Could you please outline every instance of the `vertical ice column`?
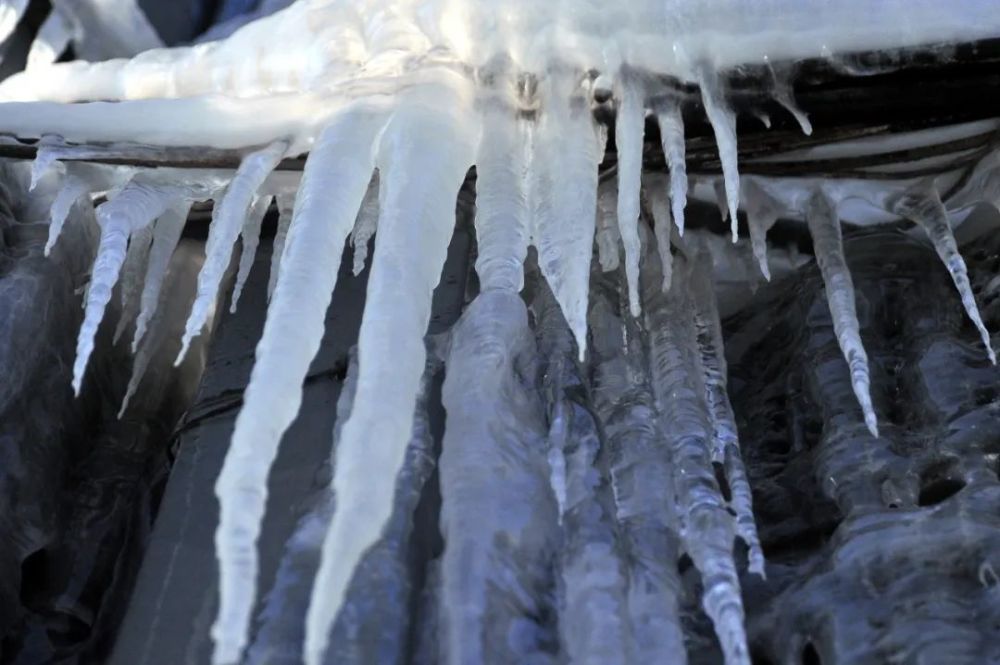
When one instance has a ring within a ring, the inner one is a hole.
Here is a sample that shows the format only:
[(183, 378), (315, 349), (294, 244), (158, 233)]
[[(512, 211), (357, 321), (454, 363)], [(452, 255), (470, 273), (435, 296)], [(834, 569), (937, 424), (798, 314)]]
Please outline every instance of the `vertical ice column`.
[(768, 282), (771, 278), (767, 257), (767, 233), (776, 221), (780, 213), (780, 204), (769, 195), (753, 179), (747, 178), (742, 181), (744, 206), (746, 211), (753, 255), (756, 259), (761, 272)]
[(618, 186), (614, 180), (610, 179), (600, 183), (598, 190), (595, 240), (598, 250), (599, 263), (604, 271), (613, 271), (619, 267), (620, 257), (619, 245), (621, 238), (618, 226), (617, 211)]
[(250, 613), (256, 599), (257, 579), (256, 543), (266, 503), (268, 474), (278, 449), (280, 439), (298, 412), (302, 397), (302, 383), (322, 340), (325, 316), (337, 278), (339, 261), (372, 173), (378, 136), (386, 122), (381, 108), (359, 103), (338, 114), (323, 130), (309, 155), (296, 201), (291, 240), (256, 352), (256, 360), (216, 489), (220, 504), (220, 520), (215, 540), (220, 569), (220, 600), (218, 614), (211, 631), (215, 646), (212, 664), (225, 665), (238, 662), (246, 642)]
[(269, 195), (262, 195), (254, 198), (240, 232), (242, 246), (236, 281), (232, 294), (230, 311), (235, 312), (245, 284), (251, 270), (259, 243), (260, 234), (262, 223), (273, 198)]
[(640, 245), (638, 229), (638, 221), (640, 210), (640, 191), (645, 113), (643, 90), (640, 82), (626, 72), (621, 72), (618, 87), (618, 106), (615, 129), (618, 158), (618, 198), (617, 217), (624, 250), (626, 273), (629, 291), (629, 303), (631, 315), (638, 317), (641, 313), (638, 284)]
[(717, 143), (722, 168), (725, 191), (729, 214), (733, 243), (738, 240), (738, 222), (737, 213), (739, 205), (740, 179), (737, 160), (738, 156), (735, 114), (729, 106), (717, 73), (709, 64), (705, 63), (699, 68), (698, 77), (706, 113), (713, 128)]
[(356, 220), (354, 228), (351, 234), (351, 242), (353, 249), (353, 274), (357, 277), (364, 269), (369, 249), (369, 242), (376, 231), (379, 213), (379, 181), (376, 174), (370, 183)]
[(977, 329), (984, 345), (991, 363), (996, 364), (996, 356), (991, 344), (990, 335), (983, 322), (969, 280), (966, 265), (960, 253), (952, 230), (947, 212), (932, 182), (925, 182), (915, 187), (896, 199), (890, 207), (893, 212), (912, 220), (922, 227), (931, 241), (939, 257), (949, 272), (957, 290), (966, 313)]
[(867, 355), (862, 343), (856, 309), (854, 287), (844, 254), (840, 226), (835, 205), (822, 190), (816, 190), (807, 203), (806, 218), (813, 241), (815, 255), (822, 275), (837, 340), (848, 364), (853, 388), (863, 413), (866, 425), (872, 436), (878, 437), (877, 420), (870, 394), (870, 373)]
[(131, 349), (134, 354), (146, 332), (149, 322), (157, 308), (161, 291), (167, 272), (170, 260), (181, 236), (191, 204), (186, 202), (167, 208), (155, 223), (153, 231), (153, 236), (140, 298), (140, 308), (136, 323)]
[(669, 203), (666, 192), (666, 178), (661, 174), (650, 173), (643, 176), (643, 190), (646, 196), (654, 222), (654, 235), (656, 240), (657, 250), (661, 265), (661, 289), (665, 292), (670, 289), (672, 277), (671, 226), (672, 221)]
[(683, 236), (685, 223), (684, 213), (688, 188), (688, 181), (686, 169), (686, 152), (684, 127), (679, 100), (671, 97), (660, 104), (657, 114), (657, 119), (661, 135), (662, 148), (670, 173), (670, 196), (674, 221), (681, 236)]
[[(455, 199), (473, 160), (478, 137), (465, 80), (454, 79), (443, 85), (428, 85), (410, 91), (411, 97), (401, 102), (381, 137), (377, 163), (382, 191), (379, 233), (368, 283), (367, 300), (359, 334), (360, 375), (355, 406), (343, 430), (336, 456), (333, 484), (338, 503), (323, 548), (322, 558), (307, 618), (305, 665), (319, 665), (326, 649), (329, 629), (340, 610), (348, 583), (364, 552), (376, 541), (391, 513), (393, 485), (403, 462), (426, 353), (423, 340), (430, 318), (432, 293), (438, 282), (455, 225)], [(293, 242), (299, 242), (293, 229)]]

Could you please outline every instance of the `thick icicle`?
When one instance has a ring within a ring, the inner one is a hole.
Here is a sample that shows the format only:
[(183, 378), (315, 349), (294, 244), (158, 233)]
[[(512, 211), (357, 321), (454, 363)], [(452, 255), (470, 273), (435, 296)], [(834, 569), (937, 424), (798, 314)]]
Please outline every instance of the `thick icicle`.
[(379, 187), (377, 175), (371, 182), (360, 209), (351, 236), (351, 243), (353, 247), (353, 272), (355, 276), (359, 275), (364, 269), (368, 254), (369, 241), (376, 231), (379, 212), (379, 202), (378, 197)]
[(643, 91), (640, 83), (623, 72), (619, 87), (619, 101), (615, 129), (615, 135), (618, 158), (618, 196), (617, 217), (624, 250), (626, 275), (628, 283), (630, 312), (636, 317), (641, 314), (638, 283), (640, 247), (638, 228), (644, 126), (645, 117)]
[(272, 197), (268, 195), (255, 197), (240, 232), (242, 246), (236, 281), (232, 295), (230, 311), (236, 312), (239, 300), (253, 264), (259, 242), (261, 228), (263, 220), (270, 206)]
[(657, 117), (660, 130), (662, 147), (670, 172), (670, 194), (673, 218), (680, 235), (683, 236), (685, 223), (684, 211), (686, 206), (688, 183), (686, 168), (686, 151), (684, 127), (679, 100), (671, 97), (661, 104)]
[(69, 173), (64, 179), (51, 207), (48, 237), (44, 250), (44, 255), (48, 257), (59, 237), (70, 211), (75, 203), (84, 196), (89, 194), (90, 190), (89, 185), (86, 180)]
[(130, 238), (125, 260), (121, 272), (121, 282), (120, 286), (121, 308), (120, 317), (113, 336), (113, 343), (116, 344), (127, 327), (134, 321), (139, 309), (139, 298), (143, 285), (143, 280), (146, 273), (151, 244), (153, 239), (153, 230), (152, 225), (146, 225), (134, 232)]
[(771, 276), (767, 258), (767, 233), (776, 221), (780, 213), (780, 204), (769, 195), (752, 179), (744, 179), (742, 184), (743, 190), (743, 201), (746, 212), (753, 255), (756, 259), (762, 275), (770, 282)]
[(510, 105), (496, 99), (487, 101), (482, 110), (483, 130), (477, 156), (476, 209), (475, 223), (479, 246), (476, 268), (482, 291), (497, 289), (519, 292), (524, 284), (524, 264), (529, 242), (527, 198), (526, 188), (528, 136), (527, 121), (518, 119)]
[(73, 387), (75, 394), (79, 395), (85, 370), (94, 347), (94, 339), (125, 259), (129, 235), (149, 224), (165, 210), (176, 193), (173, 189), (161, 188), (154, 184), (133, 179), (116, 197), (97, 208), (97, 217), (101, 232), (101, 236), (92, 272), (85, 305), (85, 316), (79, 335), (73, 373)]
[(220, 520), (215, 539), (220, 568), (220, 605), (211, 633), (215, 644), (213, 665), (238, 663), (247, 638), (249, 618), (257, 593), (257, 556), (255, 547), (266, 502), (268, 474), (281, 438), (299, 410), (302, 397), (302, 383), (322, 338), (325, 316), (337, 278), (339, 260), (374, 167), (374, 145), (385, 121), (382, 112), (362, 104), (341, 113), (326, 127), (314, 145), (308, 158), (296, 202), (292, 237), (256, 353), (256, 360), (216, 489), (220, 504)]
[(604, 272), (617, 270), (620, 263), (620, 253), (619, 244), (621, 240), (616, 211), (618, 195), (617, 183), (611, 179), (600, 183), (598, 191), (595, 241), (598, 249), (599, 262)]
[[(646, 324), (649, 333), (651, 376), (660, 416), (659, 420), (672, 454), (673, 477), (680, 510), (681, 535), (685, 549), (700, 572), (704, 585), (702, 605), (714, 624), (727, 665), (749, 665), (750, 661), (743, 624), (744, 616), (738, 576), (733, 558), (733, 520), (727, 509), (713, 471), (710, 456), (710, 426), (696, 337), (693, 307), (683, 279), (688, 273), (685, 259), (681, 259), (672, 289), (666, 294), (661, 292), (659, 276), (650, 268), (644, 269), (643, 288)], [(655, 266), (655, 262), (645, 261), (646, 266)]]
[(582, 360), (586, 349), (586, 320), (589, 272), (595, 232), (598, 167), (603, 155), (588, 100), (579, 84), (580, 76), (568, 71), (549, 72), (543, 102), (542, 116), (538, 125), (532, 160), (531, 204), (539, 266), (560, 305), (574, 335)]
[(48, 16), (43, 23), (31, 45), (27, 58), (25, 70), (28, 71), (49, 65), (57, 60), (67, 48), (72, 36), (71, 29), (61, 12), (53, 10)]
[(711, 272), (712, 261), (710, 256), (703, 254), (690, 266), (691, 274), (688, 280), (692, 301), (706, 397), (713, 432), (712, 461), (722, 463), (731, 493), (731, 505), (735, 514), (737, 533), (748, 547), (749, 570), (761, 576), (764, 576), (764, 559), (754, 520), (751, 493), (741, 455), (735, 417), (727, 392), (728, 370), (724, 351), (722, 331)]
[[(455, 223), (455, 200), (473, 159), (478, 137), (468, 112), (470, 100), (450, 86), (431, 86), (414, 92), (415, 98), (402, 101), (381, 138), (378, 163), (382, 191), (379, 230), (367, 291), (367, 300), (359, 334), (360, 373), (356, 405), (344, 427), (336, 455), (333, 485), (338, 504), (328, 532), (306, 622), (305, 665), (319, 665), (326, 650), (329, 630), (341, 607), (350, 578), (366, 550), (377, 540), (391, 512), (393, 483), (402, 464), (426, 353), (423, 340), (430, 318), (432, 293), (439, 279)], [(299, 243), (296, 230), (291, 241)], [(463, 92), (465, 82), (456, 83)]]
[(654, 234), (657, 246), (657, 250), (661, 265), (662, 282), (661, 287), (664, 292), (670, 290), (672, 278), (671, 226), (672, 223), (670, 207), (666, 192), (666, 177), (661, 174), (652, 173), (643, 175), (643, 188), (654, 222)]
[(737, 212), (739, 204), (740, 183), (737, 156), (736, 116), (728, 104), (716, 71), (706, 63), (699, 68), (699, 83), (706, 113), (713, 128), (718, 148), (721, 163), (733, 242), (738, 241), (738, 221)]
[(218, 209), (213, 216), (205, 249), (206, 258), (198, 277), (197, 294), (186, 324), (180, 351), (175, 364), (179, 365), (186, 354), (192, 339), (200, 333), (217, 299), (219, 287), (230, 260), (234, 246), (253, 199), (262, 183), (283, 157), (288, 147), (288, 142), (280, 141), (244, 157), (230, 184), (216, 205)]
[(870, 373), (867, 355), (862, 343), (856, 309), (854, 285), (844, 255), (841, 231), (835, 205), (822, 190), (816, 190), (807, 203), (806, 218), (813, 241), (814, 251), (823, 279), (836, 337), (849, 366), (853, 389), (863, 412), (865, 423), (872, 436), (878, 437), (877, 419), (870, 395)]
[(294, 196), (286, 194), (280, 194), (275, 197), (279, 214), (277, 228), (273, 242), (267, 295), (269, 302), (273, 295), (278, 279), (282, 257), (284, 253), (289, 230), (293, 215)]
[(168, 208), (155, 223), (152, 242), (147, 262), (146, 273), (143, 280), (143, 289), (140, 298), (140, 306), (131, 347), (133, 354), (137, 351), (140, 342), (146, 333), (147, 327), (157, 308), (162, 287), (172, 255), (180, 239), (190, 207), (190, 203), (179, 203)]
[(892, 211), (917, 223), (923, 228), (931, 241), (939, 257), (945, 265), (959, 293), (962, 304), (969, 318), (977, 328), (991, 363), (996, 365), (996, 356), (991, 343), (990, 335), (983, 322), (969, 280), (965, 262), (960, 253), (952, 230), (947, 212), (932, 182), (923, 182), (895, 200), (891, 206)]

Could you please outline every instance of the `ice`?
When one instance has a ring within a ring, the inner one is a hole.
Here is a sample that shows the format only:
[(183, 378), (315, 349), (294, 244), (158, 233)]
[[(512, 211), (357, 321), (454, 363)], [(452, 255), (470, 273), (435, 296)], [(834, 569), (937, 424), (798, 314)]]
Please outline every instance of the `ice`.
[(26, 70), (31, 70), (49, 65), (56, 61), (65, 51), (68, 46), (72, 36), (71, 30), (64, 17), (59, 11), (52, 11), (44, 21), (31, 45), (27, 58)]
[(113, 337), (113, 343), (117, 344), (125, 330), (134, 320), (139, 310), (139, 298), (143, 285), (143, 281), (146, 271), (153, 235), (152, 225), (146, 225), (134, 232), (130, 238), (125, 260), (122, 269), (119, 289), (121, 297), (121, 313)]
[(784, 71), (777, 71), (773, 65), (768, 68), (773, 78), (773, 89), (772, 94), (775, 100), (793, 116), (798, 123), (804, 135), (811, 135), (813, 130), (811, 123), (807, 115), (796, 104), (791, 84), (791, 73)]
[(192, 339), (201, 332), (217, 300), (219, 287), (230, 260), (237, 237), (250, 210), (251, 204), (261, 185), (287, 151), (288, 143), (283, 141), (274, 143), (244, 157), (231, 182), (216, 205), (205, 248), (206, 258), (198, 277), (197, 294), (187, 322), (176, 364), (180, 364), (186, 354)]
[(892, 211), (915, 222), (923, 228), (948, 271), (960, 296), (962, 304), (969, 318), (977, 328), (991, 363), (996, 365), (996, 356), (992, 346), (990, 335), (982, 320), (969, 279), (965, 263), (959, 251), (951, 226), (948, 214), (933, 183), (925, 181), (911, 189), (894, 201)]
[(770, 282), (771, 276), (767, 258), (767, 233), (777, 220), (782, 210), (781, 204), (773, 198), (752, 178), (744, 178), (742, 183), (744, 208), (746, 212), (753, 254), (759, 266), (761, 274)]
[(285, 194), (280, 194), (275, 197), (279, 214), (277, 227), (273, 243), (267, 295), (269, 302), (272, 298), (280, 271), (281, 260), (284, 253), (289, 230), (293, 215), (294, 196)]
[(54, 11), (60, 13), (72, 31), (75, 50), (79, 57), (88, 60), (103, 60), (108, 58), (125, 57), (162, 46), (162, 41), (135, 0), (52, 0)]
[(596, 226), (595, 241), (598, 249), (599, 263), (604, 271), (616, 271), (620, 263), (620, 246), (621, 238), (618, 226), (617, 213), (618, 188), (615, 179), (609, 179), (600, 183), (598, 188)]
[(638, 287), (640, 246), (638, 228), (640, 189), (643, 155), (643, 142), (645, 115), (643, 89), (640, 83), (626, 71), (621, 74), (618, 93), (618, 105), (615, 128), (618, 159), (618, 201), (617, 216), (625, 257), (625, 267), (629, 288), (630, 310), (633, 316), (639, 316), (641, 312)]
[[(439, 85), (429, 85), (401, 103), (381, 138), (378, 156), (382, 205), (379, 222), (379, 233), (368, 283), (366, 304), (359, 335), (360, 376), (354, 409), (344, 427), (336, 455), (333, 485), (338, 504), (328, 532), (306, 622), (305, 665), (319, 665), (326, 649), (329, 629), (340, 609), (350, 577), (364, 553), (377, 539), (391, 512), (393, 483), (404, 460), (414, 406), (426, 355), (422, 339), (430, 318), (432, 292), (439, 279), (455, 222), (455, 199), (474, 158), (478, 127), (473, 124), (469, 91), (462, 82), (443, 73)], [(297, 231), (293, 231), (293, 242), (298, 243)]]
[(86, 179), (69, 173), (65, 177), (51, 207), (48, 237), (44, 250), (44, 255), (49, 256), (61, 233), (66, 220), (74, 204), (82, 198), (90, 194), (90, 186)]
[(686, 150), (683, 120), (679, 100), (669, 96), (660, 106), (657, 117), (661, 135), (662, 148), (670, 173), (670, 195), (674, 222), (677, 226), (679, 234), (683, 237), (685, 222), (684, 212), (688, 188), (685, 156)]
[(840, 225), (835, 205), (822, 190), (816, 190), (807, 203), (806, 218), (813, 241), (815, 254), (824, 282), (836, 337), (849, 366), (853, 389), (863, 412), (865, 423), (872, 436), (878, 437), (877, 419), (870, 395), (870, 373), (867, 355), (862, 343), (857, 315), (853, 282), (844, 256)]
[(28, 4), (28, 0), (0, 0), (0, 45), (4, 44), (14, 32), (21, 17), (24, 13)]
[(706, 113), (714, 131), (720, 158), (733, 242), (738, 241), (738, 222), (737, 211), (739, 207), (740, 179), (737, 158), (736, 117), (727, 100), (717, 72), (706, 63), (698, 68), (699, 74), (698, 80)]
[(168, 207), (155, 223), (153, 230), (153, 236), (141, 293), (139, 313), (136, 319), (131, 349), (134, 355), (145, 334), (150, 320), (156, 311), (159, 302), (160, 294), (171, 258), (183, 231), (191, 204), (186, 202)]
[(377, 176), (372, 179), (358, 214), (351, 236), (351, 243), (353, 247), (353, 273), (356, 277), (363, 271), (367, 259), (370, 239), (375, 233), (377, 226), (379, 211), (379, 185)]
[(262, 195), (254, 198), (240, 232), (242, 246), (236, 281), (232, 294), (230, 311), (235, 312), (246, 281), (251, 271), (259, 242), (262, 223), (271, 204), (272, 197), (268, 195)]
[(237, 662), (246, 643), (250, 613), (256, 598), (257, 578), (256, 542), (266, 502), (267, 478), (282, 436), (298, 412), (302, 397), (302, 383), (322, 338), (325, 314), (337, 279), (339, 261), (374, 168), (375, 143), (386, 119), (377, 106), (361, 105), (335, 116), (317, 141), (307, 161), (296, 202), (287, 254), (270, 306), (250, 378), (225, 461), (215, 488), (220, 502), (220, 520), (216, 535), (216, 551), (220, 566), (220, 606), (211, 632), (215, 645), (213, 664), (220, 665)]
[(642, 176), (643, 188), (653, 218), (655, 235), (662, 276), (661, 288), (665, 292), (671, 288), (672, 274), (671, 227), (672, 222), (670, 207), (666, 192), (666, 177), (657, 173), (649, 173)]

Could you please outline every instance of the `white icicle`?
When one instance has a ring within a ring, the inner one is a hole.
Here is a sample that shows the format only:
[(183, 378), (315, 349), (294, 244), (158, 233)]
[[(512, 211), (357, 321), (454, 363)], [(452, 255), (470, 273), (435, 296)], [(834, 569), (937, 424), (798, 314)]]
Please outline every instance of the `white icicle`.
[(374, 167), (374, 145), (384, 124), (384, 113), (363, 104), (340, 115), (320, 134), (309, 155), (296, 201), (291, 242), (256, 351), (256, 361), (244, 395), (244, 405), (237, 418), (230, 446), (215, 489), (220, 502), (220, 518), (215, 540), (219, 563), (220, 597), (218, 614), (211, 630), (214, 646), (213, 665), (238, 663), (247, 640), (250, 615), (257, 595), (257, 555), (255, 547), (266, 503), (268, 475), (282, 436), (297, 414), (302, 400), (302, 383), (323, 336), (325, 315), (337, 280), (339, 260)]
[(121, 307), (120, 317), (113, 336), (113, 343), (117, 344), (121, 336), (137, 314), (139, 307), (139, 297), (143, 284), (143, 279), (146, 272), (153, 232), (151, 225), (146, 225), (134, 232), (130, 238), (125, 260), (121, 272), (121, 283), (120, 287)]
[(280, 269), (281, 261), (284, 251), (293, 214), (294, 196), (283, 194), (279, 194), (276, 199), (279, 214), (277, 228), (273, 242), (267, 295), (269, 303), (274, 293)]
[(262, 183), (283, 157), (288, 147), (288, 142), (280, 141), (244, 157), (232, 181), (220, 200), (216, 202), (217, 210), (211, 223), (205, 251), (206, 258), (198, 277), (197, 295), (186, 324), (181, 347), (174, 365), (179, 365), (186, 354), (192, 339), (200, 333), (216, 301), (220, 284), (230, 260), (235, 243), (254, 196)]
[(742, 185), (742, 198), (746, 212), (753, 254), (765, 279), (770, 282), (771, 276), (767, 258), (767, 233), (776, 221), (780, 213), (781, 207), (779, 203), (771, 197), (752, 179), (744, 179)]
[(475, 224), (479, 246), (476, 268), (482, 291), (501, 289), (519, 292), (524, 284), (524, 262), (530, 240), (529, 236), (526, 183), (528, 142), (526, 122), (517, 118), (514, 109), (499, 100), (489, 100), (482, 109), (483, 129), (477, 157), (476, 206)]
[(351, 236), (351, 243), (353, 247), (353, 272), (355, 276), (359, 275), (364, 269), (368, 254), (368, 247), (370, 239), (376, 233), (379, 211), (379, 182), (376, 174), (370, 183), (357, 217)]
[(616, 211), (618, 195), (618, 188), (615, 180), (609, 179), (599, 184), (598, 190), (595, 239), (598, 250), (599, 262), (604, 272), (616, 270), (620, 263), (620, 255), (619, 244), (621, 240)]
[(790, 81), (790, 77), (784, 72), (776, 72), (771, 67), (771, 71), (774, 81), (773, 96), (775, 100), (793, 116), (798, 123), (802, 131), (806, 135), (811, 135), (813, 130), (811, 123), (806, 113), (799, 108), (794, 98), (794, 93)]
[(97, 208), (97, 220), (102, 231), (88, 289), (85, 307), (85, 317), (79, 333), (72, 383), (75, 394), (79, 395), (85, 370), (94, 346), (94, 339), (122, 267), (125, 258), (129, 236), (137, 230), (150, 223), (165, 210), (175, 192), (133, 179), (116, 197)]
[(150, 249), (140, 302), (140, 307), (136, 322), (131, 348), (133, 355), (137, 352), (139, 344), (146, 332), (148, 324), (156, 311), (162, 287), (172, 255), (180, 239), (190, 207), (190, 203), (178, 203), (168, 208), (155, 223), (152, 244)]
[(28, 4), (28, 0), (0, 0), (0, 45), (3, 45), (14, 32), (19, 21), (26, 9)]
[(321, 664), (331, 626), (340, 609), (350, 577), (364, 553), (378, 538), (391, 512), (396, 475), (402, 466), (412, 424), (412, 415), (427, 355), (423, 340), (430, 319), (432, 294), (441, 274), (455, 222), (455, 200), (472, 162), (478, 138), (468, 110), (472, 103), (464, 93), (464, 80), (454, 88), (442, 86), (416, 92), (418, 98), (402, 102), (382, 136), (378, 159), (382, 206), (379, 222), (380, 241), (376, 245), (359, 336), (359, 384), (354, 408), (342, 431), (342, 437), (335, 456), (333, 484), (337, 506), (327, 534), (306, 621), (305, 665)]
[(739, 205), (739, 193), (740, 189), (739, 178), (736, 127), (736, 117), (725, 98), (724, 92), (716, 71), (707, 63), (699, 68), (699, 82), (705, 110), (713, 129), (717, 143), (723, 175), (733, 243), (738, 240), (738, 223), (737, 212)]
[(25, 70), (28, 71), (54, 63), (68, 46), (72, 36), (71, 29), (60, 12), (53, 10), (43, 23), (31, 45), (27, 58)]
[(78, 200), (89, 193), (89, 184), (82, 178), (69, 174), (64, 179), (51, 207), (48, 237), (44, 250), (44, 255), (48, 256), (56, 243), (71, 209)]
[(644, 100), (640, 83), (623, 74), (618, 90), (619, 102), (616, 119), (615, 134), (618, 156), (618, 198), (617, 217), (624, 250), (626, 275), (629, 295), (629, 307), (632, 315), (638, 317), (641, 313), (638, 282), (639, 272), (640, 243), (638, 229), (640, 186), (642, 168), (644, 124)]
[(872, 436), (878, 437), (877, 420), (870, 394), (870, 374), (867, 355), (862, 343), (856, 309), (854, 285), (845, 259), (839, 221), (835, 205), (822, 190), (817, 190), (808, 201), (806, 215), (809, 230), (813, 239), (814, 251), (823, 279), (836, 337), (849, 366), (853, 389), (863, 412), (866, 425)]
[(643, 187), (654, 222), (654, 235), (656, 239), (658, 255), (660, 259), (662, 276), (661, 290), (665, 292), (670, 289), (672, 278), (671, 225), (672, 224), (670, 207), (666, 192), (666, 177), (657, 173), (652, 173), (643, 175)]
[(242, 245), (237, 277), (232, 296), (230, 311), (235, 313), (245, 284), (252, 268), (258, 245), (262, 223), (273, 198), (269, 195), (254, 197), (252, 206), (244, 221), (240, 234)]
[(894, 201), (892, 211), (915, 222), (923, 228), (931, 241), (939, 257), (946, 267), (958, 291), (964, 308), (969, 318), (977, 328), (992, 364), (996, 365), (996, 356), (991, 344), (990, 335), (983, 322), (969, 280), (966, 265), (959, 251), (950, 223), (948, 214), (932, 181), (926, 181), (919, 184)]
[(661, 109), (657, 115), (658, 124), (660, 129), (662, 147), (670, 172), (670, 194), (673, 217), (680, 235), (683, 236), (685, 223), (684, 210), (686, 206), (688, 183), (686, 168), (686, 149), (683, 119), (679, 103), (676, 99), (670, 99)]

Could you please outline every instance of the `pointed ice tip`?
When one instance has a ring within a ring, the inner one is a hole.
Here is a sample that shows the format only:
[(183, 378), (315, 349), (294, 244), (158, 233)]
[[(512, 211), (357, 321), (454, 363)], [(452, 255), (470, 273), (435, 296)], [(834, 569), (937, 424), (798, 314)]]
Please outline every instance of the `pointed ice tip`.
[(879, 438), (879, 432), (877, 423), (877, 419), (873, 411), (868, 411), (865, 415), (865, 422), (868, 430), (874, 438)]

